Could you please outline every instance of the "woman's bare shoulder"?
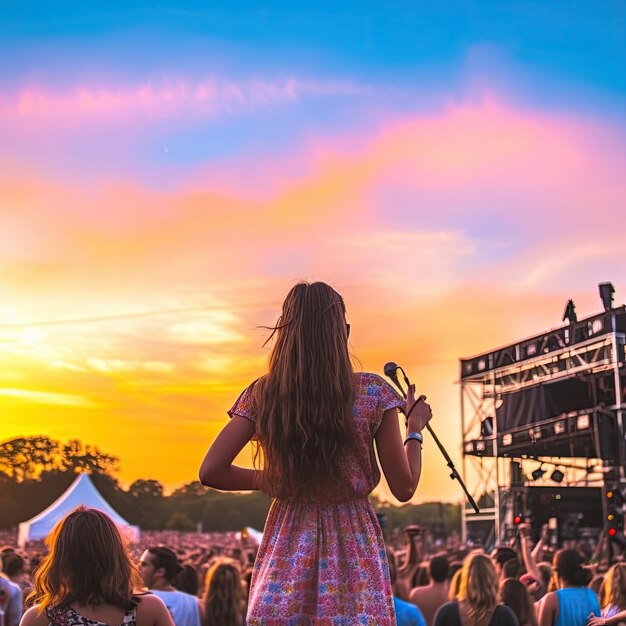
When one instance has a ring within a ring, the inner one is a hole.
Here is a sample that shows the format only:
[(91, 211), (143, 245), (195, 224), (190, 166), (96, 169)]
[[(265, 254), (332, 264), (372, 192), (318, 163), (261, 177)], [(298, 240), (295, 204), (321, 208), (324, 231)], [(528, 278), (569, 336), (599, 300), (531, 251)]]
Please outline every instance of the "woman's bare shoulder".
[(148, 593), (137, 595), (137, 620), (138, 626), (175, 626), (171, 615), (164, 602), (156, 595)]
[(49, 622), (48, 618), (45, 612), (40, 612), (40, 605), (35, 605), (26, 611), (22, 617), (20, 622), (20, 626), (46, 626)]
[(160, 607), (166, 608), (164, 603), (162, 599), (158, 596), (152, 593), (148, 592), (143, 592), (135, 595), (137, 602), (137, 611), (139, 612), (159, 610), (162, 608)]

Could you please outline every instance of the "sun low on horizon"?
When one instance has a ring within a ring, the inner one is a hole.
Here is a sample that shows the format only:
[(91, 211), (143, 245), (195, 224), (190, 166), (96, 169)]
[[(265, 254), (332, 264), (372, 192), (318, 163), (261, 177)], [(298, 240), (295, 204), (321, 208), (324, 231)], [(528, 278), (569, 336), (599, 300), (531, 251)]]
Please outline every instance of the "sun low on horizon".
[[(355, 367), (382, 374), (385, 361), (399, 362), (434, 408), (433, 427), (457, 464), (461, 461), (459, 360), (560, 325), (566, 302), (573, 298), (580, 318), (601, 311), (596, 284), (612, 281), (618, 305), (626, 301), (626, 69), (625, 4), (616, 0), (592, 6), (573, 0), (545, 3), (446, 0), (440, 3), (281, 3), (277, 2), (183, 3), (66, 2), (49, 7), (30, 1), (3, 5), (0, 37), (0, 85), (0, 441), (40, 434), (64, 441), (77, 438), (120, 458), (119, 480), (124, 486), (139, 478), (156, 478), (169, 490), (196, 479), (199, 463), (241, 390), (265, 371), (270, 348), (265, 341), (289, 289), (300, 280), (329, 282), (346, 299)], [(462, 500), (441, 455), (426, 437), (424, 474), (414, 501)]]

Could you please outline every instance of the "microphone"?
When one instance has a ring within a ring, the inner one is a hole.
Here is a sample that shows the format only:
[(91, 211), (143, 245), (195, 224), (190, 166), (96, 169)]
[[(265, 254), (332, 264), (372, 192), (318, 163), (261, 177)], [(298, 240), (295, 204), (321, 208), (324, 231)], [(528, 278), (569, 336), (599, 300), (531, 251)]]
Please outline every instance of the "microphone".
[(399, 380), (398, 381), (397, 371), (400, 367), (394, 362), (389, 362), (384, 365), (384, 372), (385, 376), (389, 378), (397, 386), (395, 387), (401, 388)]
[[(432, 429), (429, 423), (426, 423), (426, 429), (432, 437), (447, 463), (451, 471), (450, 478), (458, 481), (475, 513), (478, 514), (480, 511), (472, 496), (469, 492), (462, 478), (458, 472), (452, 460), (447, 452)], [(411, 384), (402, 367), (398, 366), (395, 362), (389, 362), (384, 365), (384, 373), (399, 389), (403, 397), (406, 399), (406, 393), (399, 382), (397, 374), (397, 370), (401, 370), (408, 388)]]

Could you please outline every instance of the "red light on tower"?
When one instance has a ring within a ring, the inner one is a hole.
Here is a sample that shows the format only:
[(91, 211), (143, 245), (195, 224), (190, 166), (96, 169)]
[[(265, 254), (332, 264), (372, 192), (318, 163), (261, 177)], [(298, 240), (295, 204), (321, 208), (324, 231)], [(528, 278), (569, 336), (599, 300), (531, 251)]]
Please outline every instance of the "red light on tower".
[(610, 537), (614, 537), (615, 536), (617, 532), (615, 528), (609, 528), (608, 533), (608, 534)]
[(523, 519), (521, 515), (515, 515), (513, 519), (513, 521), (515, 525), (519, 525), (522, 523)]

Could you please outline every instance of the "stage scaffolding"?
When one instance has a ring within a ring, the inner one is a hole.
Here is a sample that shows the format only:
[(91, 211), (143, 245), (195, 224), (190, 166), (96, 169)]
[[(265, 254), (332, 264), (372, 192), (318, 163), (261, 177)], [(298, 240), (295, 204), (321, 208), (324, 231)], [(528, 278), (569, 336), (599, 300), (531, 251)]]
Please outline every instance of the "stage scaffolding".
[[(604, 487), (610, 482), (626, 489), (624, 435), (626, 375), (624, 352), (626, 332), (626, 307), (622, 306), (582, 320), (573, 322), (528, 339), (461, 361), (460, 383), (463, 448), (463, 476), (470, 492), (479, 505), (480, 513), (476, 514), (466, 506), (462, 509), (462, 540), (480, 536), (482, 543), (493, 544), (507, 539), (513, 530), (514, 516), (525, 513), (528, 488), (532, 486), (559, 486), (549, 478), (554, 468), (563, 474), (560, 487)], [(545, 471), (544, 478), (531, 479), (532, 471)]]

